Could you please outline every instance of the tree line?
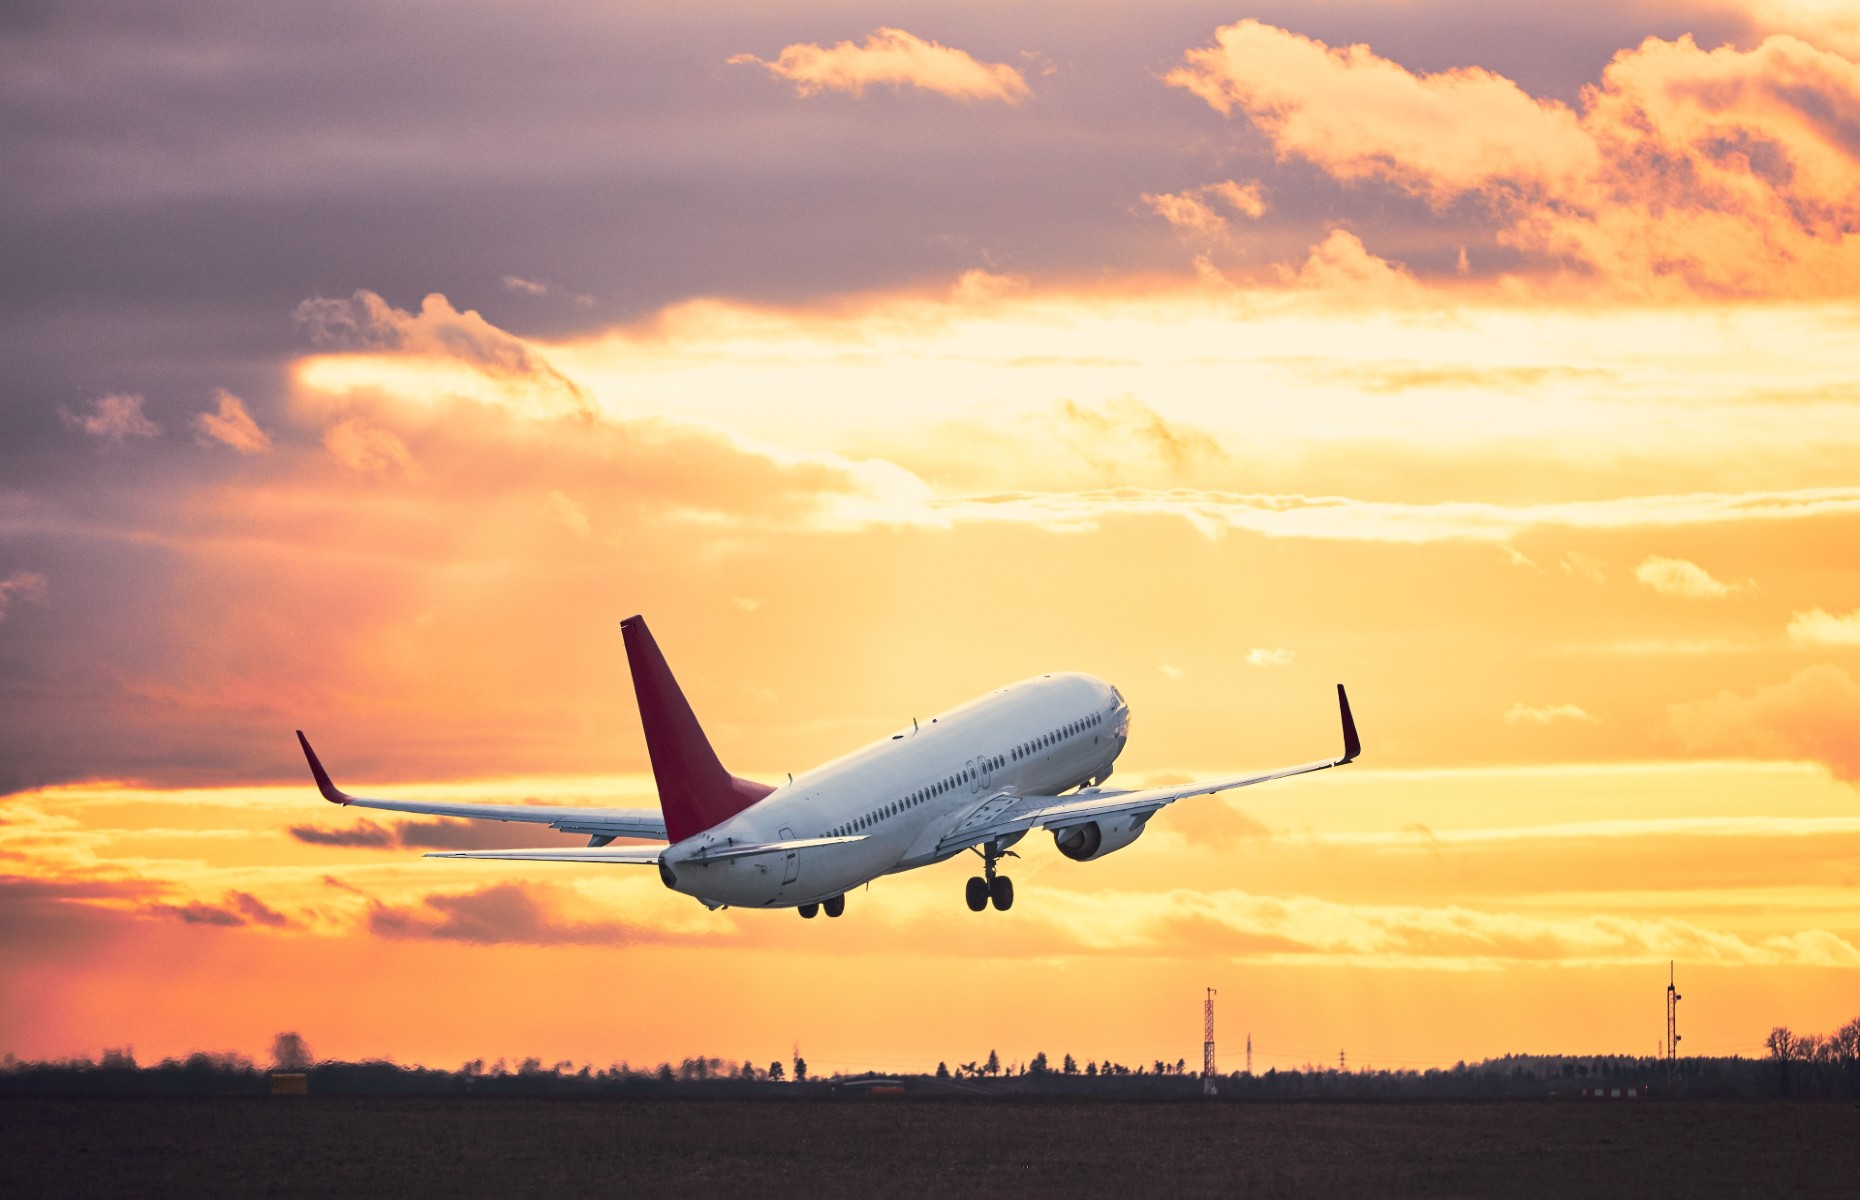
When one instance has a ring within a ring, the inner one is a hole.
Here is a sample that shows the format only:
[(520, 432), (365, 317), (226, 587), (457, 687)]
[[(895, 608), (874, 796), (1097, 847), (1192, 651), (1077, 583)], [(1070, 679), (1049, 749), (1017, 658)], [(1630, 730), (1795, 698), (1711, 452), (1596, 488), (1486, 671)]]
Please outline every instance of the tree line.
[[(838, 1073), (820, 1080), (800, 1054), (766, 1063), (701, 1055), (644, 1067), (621, 1062), (605, 1067), (527, 1058), (515, 1062), (472, 1060), (453, 1070), (379, 1062), (319, 1062), (301, 1035), (287, 1031), (274, 1038), (269, 1068), (239, 1054), (201, 1052), (144, 1066), (129, 1047), (106, 1049), (100, 1058), (24, 1063), (8, 1053), (0, 1063), (0, 1094), (167, 1094), (264, 1093), (275, 1073), (303, 1073), (319, 1094), (533, 1094), (570, 1095), (686, 1093), (764, 1095), (896, 1083), (911, 1089), (1071, 1095), (1190, 1095), (1201, 1091), (1202, 1080), (1183, 1058), (1135, 1065), (1063, 1054), (1056, 1066), (1043, 1051), (1023, 1063), (1005, 1064), (998, 1053), (920, 1073)], [(1485, 1098), (1575, 1096), (1595, 1089), (1696, 1097), (1860, 1098), (1860, 1017), (1827, 1034), (1798, 1034), (1779, 1026), (1766, 1038), (1767, 1057), (1684, 1057), (1671, 1063), (1659, 1056), (1515, 1055), (1424, 1070), (1316, 1068), (1226, 1073), (1215, 1080), (1221, 1096), (1258, 1099)]]

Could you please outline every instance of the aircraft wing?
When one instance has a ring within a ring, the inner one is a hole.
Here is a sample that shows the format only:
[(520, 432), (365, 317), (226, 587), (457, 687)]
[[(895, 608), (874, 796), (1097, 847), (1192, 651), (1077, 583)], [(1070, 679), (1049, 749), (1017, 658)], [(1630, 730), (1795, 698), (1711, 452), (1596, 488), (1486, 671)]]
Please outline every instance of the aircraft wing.
[(1133, 790), (1089, 788), (1062, 796), (1000, 794), (972, 810), (938, 843), (939, 854), (1038, 829), (1063, 830), (1096, 819), (1128, 814), (1152, 813), (1177, 800), (1222, 792), (1343, 765), (1353, 761), (1362, 751), (1343, 684), (1337, 687), (1344, 741), (1344, 755), (1271, 771), (1194, 783)]
[[(554, 847), (531, 849), (429, 852), (425, 857), (540, 861), (575, 863), (615, 863), (655, 865), (670, 852), (664, 846), (589, 847)], [(700, 864), (770, 854), (786, 853), (819, 846), (862, 841), (865, 835), (797, 839), (762, 843), (741, 843), (702, 847), (681, 853), (669, 860), (673, 865)]]
[[(296, 733), (322, 797), (339, 805), (425, 815), (542, 824), (567, 833), (609, 839), (618, 837), (665, 840), (667, 835), (663, 814), (652, 810), (581, 807), (450, 803), (374, 799), (350, 795), (335, 786), (301, 730)], [(651, 861), (657, 861), (655, 848)]]

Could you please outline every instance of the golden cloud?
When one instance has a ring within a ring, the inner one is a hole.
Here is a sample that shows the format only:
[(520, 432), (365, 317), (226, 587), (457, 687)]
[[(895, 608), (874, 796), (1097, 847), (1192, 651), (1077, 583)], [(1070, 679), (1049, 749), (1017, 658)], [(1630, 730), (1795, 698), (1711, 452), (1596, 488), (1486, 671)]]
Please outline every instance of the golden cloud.
[(1618, 54), (1576, 107), (1530, 97), (1510, 80), (1476, 67), (1418, 75), (1360, 45), (1337, 48), (1249, 19), (1217, 30), (1214, 46), (1191, 51), (1166, 81), (1192, 91), (1222, 114), (1243, 113), (1269, 138), (1282, 158), (1303, 158), (1343, 181), (1379, 180), (1423, 198), (1437, 208), (1476, 198), (1506, 222), (1499, 239), (1547, 265), (1564, 265), (1627, 292), (1765, 296), (1846, 296), (1860, 280), (1860, 164), (1852, 146), (1851, 114), (1860, 108), (1860, 65), (1789, 36), (1772, 36), (1751, 50), (1701, 50), (1686, 36), (1672, 43), (1653, 38)]
[(798, 96), (811, 96), (830, 89), (862, 96), (867, 87), (878, 84), (916, 87), (967, 102), (992, 101), (1017, 104), (1032, 94), (1019, 70), (1005, 64), (980, 62), (967, 52), (923, 39), (901, 29), (880, 27), (861, 46), (845, 40), (829, 48), (810, 43), (788, 44), (772, 62), (747, 53), (728, 58), (731, 65), (760, 65), (775, 77), (794, 83)]
[(542, 416), (588, 416), (593, 406), (583, 387), (555, 368), (532, 344), (489, 323), (474, 310), (456, 311), (444, 295), (425, 296), (418, 314), (393, 307), (372, 291), (360, 290), (347, 299), (315, 297), (299, 304), (295, 316), (314, 342), (332, 352), (298, 362), (297, 374), (323, 392), (340, 393), (376, 385), (383, 375), (402, 381), (401, 395), (426, 397), (429, 403), (450, 399), (491, 399)]
[(197, 413), (193, 424), (202, 443), (217, 442), (230, 447), (243, 455), (262, 452), (271, 449), (271, 440), (251, 416), (240, 398), (221, 388), (217, 393), (217, 411)]
[(1801, 669), (1784, 683), (1762, 688), (1747, 696), (1725, 691), (1713, 699), (1684, 703), (1669, 708), (1669, 723), (1690, 747), (1716, 752), (1808, 760), (1823, 763), (1838, 779), (1860, 783), (1860, 739), (1853, 734), (1860, 726), (1860, 685), (1839, 667), (1823, 664)]
[(1716, 599), (1726, 597), (1743, 585), (1728, 584), (1713, 578), (1705, 569), (1690, 561), (1650, 555), (1635, 568), (1635, 577), (1643, 584), (1662, 594), (1687, 599)]
[(1215, 243), (1225, 239), (1229, 231), (1228, 212), (1254, 221), (1264, 216), (1267, 210), (1262, 186), (1257, 180), (1244, 183), (1227, 180), (1175, 193), (1145, 193), (1140, 197), (1143, 203), (1189, 239)]
[(1838, 645), (1860, 645), (1860, 609), (1844, 615), (1831, 614), (1819, 608), (1794, 613), (1787, 629), (1788, 635), (1792, 641), (1803, 644)]

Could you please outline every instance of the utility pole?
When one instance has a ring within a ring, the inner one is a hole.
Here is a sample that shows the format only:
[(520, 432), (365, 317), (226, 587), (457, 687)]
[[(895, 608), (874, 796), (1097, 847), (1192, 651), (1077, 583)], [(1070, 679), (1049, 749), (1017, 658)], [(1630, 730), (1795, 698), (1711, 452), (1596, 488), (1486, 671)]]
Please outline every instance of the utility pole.
[(1667, 1078), (1669, 1089), (1676, 1083), (1676, 1061), (1677, 1045), (1681, 1038), (1676, 1029), (1677, 1004), (1683, 998), (1676, 990), (1676, 983), (1674, 963), (1669, 960), (1669, 985), (1667, 989), (1666, 1009), (1667, 1040), (1666, 1044)]
[(1216, 1074), (1217, 1069), (1214, 1024), (1214, 1003), (1215, 989), (1208, 987), (1204, 1003), (1204, 1061), (1202, 1074), (1203, 1080), (1203, 1094), (1209, 1096), (1217, 1095)]

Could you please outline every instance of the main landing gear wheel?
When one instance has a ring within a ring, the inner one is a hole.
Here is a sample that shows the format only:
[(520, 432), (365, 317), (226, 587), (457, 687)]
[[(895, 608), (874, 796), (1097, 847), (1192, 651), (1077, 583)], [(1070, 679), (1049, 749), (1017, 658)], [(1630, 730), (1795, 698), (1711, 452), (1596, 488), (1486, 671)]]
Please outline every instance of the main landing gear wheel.
[(991, 902), (998, 911), (1007, 911), (1013, 903), (1013, 886), (1008, 877), (996, 875), (996, 865), (1003, 857), (1019, 857), (1012, 852), (1001, 849), (997, 842), (991, 842), (971, 849), (984, 859), (984, 872), (982, 876), (972, 877), (967, 882), (966, 898), (969, 908), (976, 912), (984, 911)]
[[(812, 919), (816, 916), (819, 906), (817, 903), (808, 903), (798, 906), (799, 915), (804, 919)], [(838, 915), (830, 911), (829, 915)]]
[(823, 908), (826, 916), (830, 918), (837, 918), (842, 915), (845, 905), (845, 896), (841, 894), (832, 897), (823, 902)]

